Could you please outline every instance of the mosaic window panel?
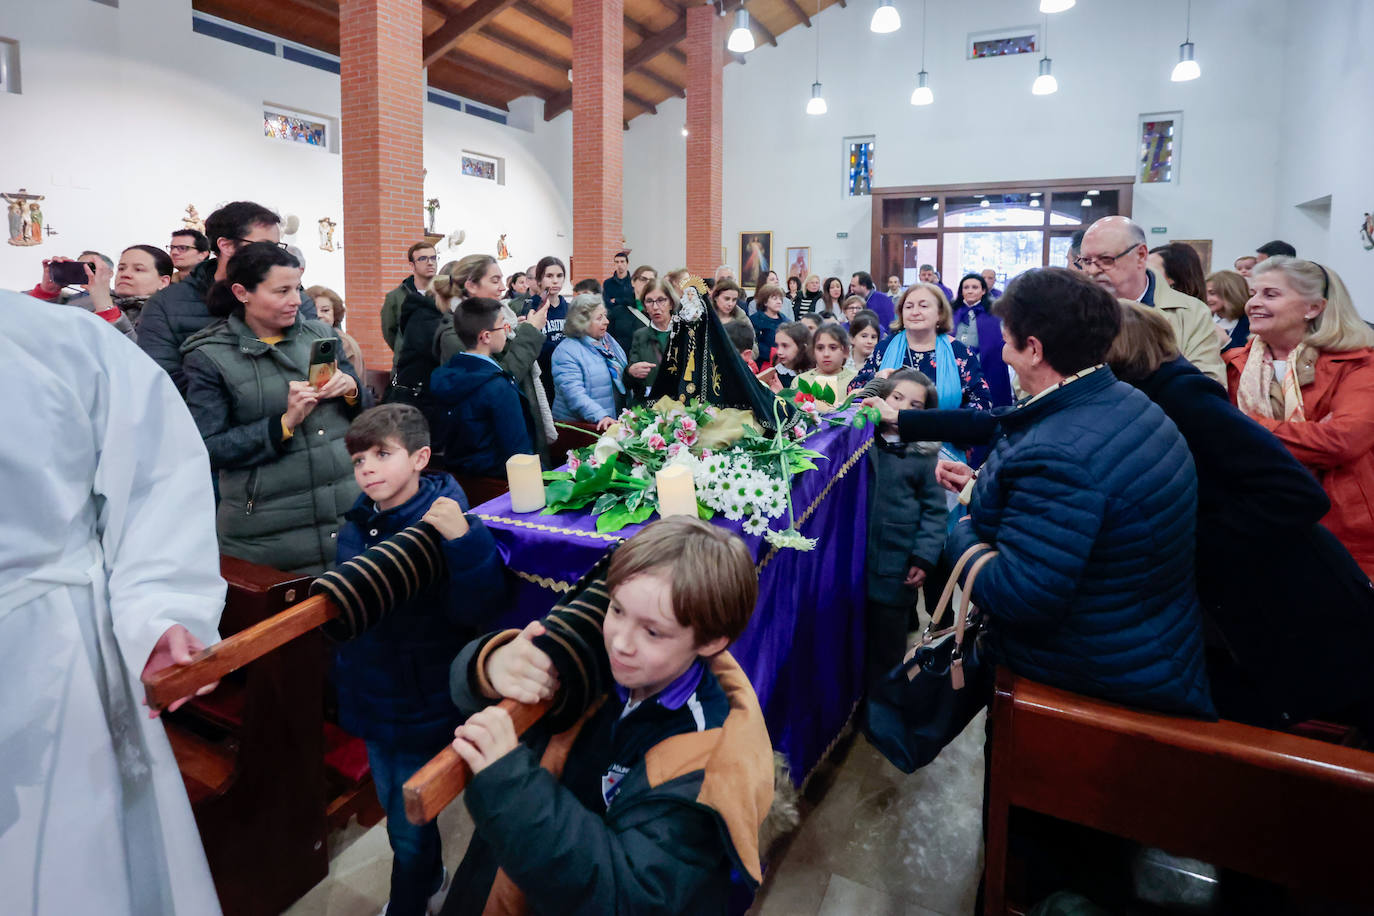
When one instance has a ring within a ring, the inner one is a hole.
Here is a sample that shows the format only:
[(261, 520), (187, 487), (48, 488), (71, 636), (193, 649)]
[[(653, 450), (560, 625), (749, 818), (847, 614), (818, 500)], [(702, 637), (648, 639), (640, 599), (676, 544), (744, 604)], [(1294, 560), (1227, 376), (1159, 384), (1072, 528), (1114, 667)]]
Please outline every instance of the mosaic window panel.
[(1143, 183), (1165, 183), (1173, 181), (1176, 169), (1177, 133), (1177, 122), (1173, 119), (1157, 119), (1145, 118), (1140, 121), (1139, 180)]
[(873, 184), (873, 167), (875, 152), (875, 139), (872, 137), (846, 138), (846, 183), (847, 197), (871, 196)]
[(972, 40), (969, 58), (976, 59), (1031, 53), (1036, 53), (1038, 49), (1037, 35), (1033, 33), (1014, 36)]
[(497, 164), (495, 160), (477, 156), (463, 155), (461, 159), (461, 171), (463, 175), (486, 180), (497, 181)]
[(264, 110), (263, 115), (263, 128), (264, 136), (289, 142), (324, 148), (328, 148), (328, 125), (322, 122), (312, 120), (299, 116)]

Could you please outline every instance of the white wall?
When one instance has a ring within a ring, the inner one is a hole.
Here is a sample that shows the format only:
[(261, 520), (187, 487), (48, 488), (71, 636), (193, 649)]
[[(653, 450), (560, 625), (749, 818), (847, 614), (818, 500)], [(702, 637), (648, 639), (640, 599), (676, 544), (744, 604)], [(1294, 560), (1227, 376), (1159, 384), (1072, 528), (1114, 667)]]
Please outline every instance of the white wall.
[[(251, 199), (301, 219), (295, 239), (307, 258), (306, 284), (322, 283), (343, 292), (348, 226), (341, 226), (343, 251), (325, 252), (318, 248), (317, 220), (327, 215), (342, 223), (342, 175), (339, 155), (261, 136), (261, 104), (266, 101), (335, 118), (339, 117), (339, 78), (333, 74), (192, 32), (189, 0), (125, 0), (118, 9), (88, 0), (45, 0), (41, 3), (6, 3), (0, 14), (0, 36), (21, 41), (23, 94), (0, 93), (0, 120), (10, 141), (0, 162), (0, 190), (44, 193), (44, 217), (60, 234), (32, 248), (0, 244), (0, 287), (28, 289), (39, 279), (42, 258), (92, 248), (114, 256), (129, 243), (167, 244), (188, 203), (195, 203), (203, 217), (227, 200)], [(501, 266), (518, 271), (545, 253), (571, 254), (571, 115), (548, 122), (524, 109), (532, 100), (514, 103), (511, 120), (533, 130), (504, 126), (426, 102), (426, 196), (441, 199), (436, 230), (466, 229), (467, 242), (452, 253), (441, 243), (441, 257), (495, 251), (498, 234), (505, 231), (512, 258)], [(464, 148), (506, 158), (506, 185), (499, 186), (459, 174), (459, 158)], [(397, 280), (407, 272), (403, 250), (397, 253)]]
[[(1303, 0), (1291, 4), (1281, 103), (1282, 134), (1277, 205), (1277, 235), (1292, 242), (1302, 255), (1313, 257), (1334, 268), (1350, 287), (1356, 303), (1366, 319), (1374, 319), (1374, 252), (1363, 248), (1358, 233), (1365, 212), (1374, 212), (1374, 50), (1374, 5), (1364, 0)], [(1298, 205), (1330, 195), (1330, 212)]]
[[(1218, 267), (1275, 234), (1280, 124), (1259, 113), (1261, 100), (1281, 95), (1284, 0), (1244, 0), (1194, 4), (1192, 31), (1204, 77), (1177, 85), (1168, 79), (1184, 34), (1185, 0), (1162, 0), (1148, 8), (1121, 0), (1093, 0), (1051, 17), (1047, 46), (1061, 90), (1048, 97), (1030, 95), (1038, 54), (970, 62), (964, 52), (967, 33), (1043, 22), (1031, 0), (971, 0), (961, 3), (929, 2), (926, 64), (936, 102), (922, 109), (908, 105), (920, 61), (920, 5), (899, 0), (903, 29), (886, 37), (869, 33), (870, 2), (830, 7), (813, 19), (821, 35), (820, 75), (830, 113), (816, 118), (803, 113), (814, 73), (816, 29), (797, 28), (749, 54), (746, 66), (726, 66), (724, 86), (724, 242), (737, 269), (739, 231), (773, 230), (776, 257), (787, 246), (810, 245), (818, 273), (845, 273), (870, 263), (870, 200), (844, 198), (842, 137), (876, 134), (875, 184), (885, 186), (1128, 175), (1135, 171), (1137, 117), (1144, 112), (1184, 111), (1181, 172), (1174, 186), (1137, 185), (1133, 213), (1144, 226), (1167, 226), (1169, 234), (1150, 238), (1212, 238)], [(681, 102), (634, 120), (627, 138), (626, 236), (664, 265), (681, 262), (681, 198)], [(653, 209), (634, 206), (628, 190), (656, 183), (676, 197)]]

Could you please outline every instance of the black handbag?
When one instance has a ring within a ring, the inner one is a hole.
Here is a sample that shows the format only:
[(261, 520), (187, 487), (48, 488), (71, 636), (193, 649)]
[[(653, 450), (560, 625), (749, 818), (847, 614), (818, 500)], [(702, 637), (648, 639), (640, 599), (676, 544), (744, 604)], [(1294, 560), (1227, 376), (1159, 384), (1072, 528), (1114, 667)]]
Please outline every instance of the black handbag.
[[(900, 664), (893, 668), (869, 697), (865, 707), (862, 728), (867, 739), (897, 768), (907, 774), (930, 763), (948, 743), (958, 736), (990, 698), (994, 667), (981, 644), (984, 626), (983, 617), (972, 608), (972, 591), (977, 574), (998, 552), (985, 544), (976, 544), (964, 553), (954, 568), (921, 639)], [(963, 569), (971, 560), (957, 616), (950, 627), (937, 630)]]

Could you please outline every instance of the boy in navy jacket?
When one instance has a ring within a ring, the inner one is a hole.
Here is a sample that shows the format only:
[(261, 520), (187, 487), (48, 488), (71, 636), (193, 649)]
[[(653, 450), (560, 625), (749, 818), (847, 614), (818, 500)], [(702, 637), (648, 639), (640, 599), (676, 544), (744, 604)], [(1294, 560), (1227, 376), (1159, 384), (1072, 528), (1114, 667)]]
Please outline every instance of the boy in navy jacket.
[(387, 916), (423, 916), (439, 902), (431, 899), (445, 884), (437, 825), (414, 826), (405, 817), (402, 784), (444, 746), (462, 718), (448, 696), (448, 666), (466, 643), (503, 610), (505, 595), (504, 567), (491, 534), (476, 517), (464, 514), (468, 502), (460, 486), (448, 474), (424, 473), (430, 455), (428, 426), (421, 412), (411, 405), (389, 404), (363, 412), (349, 428), (346, 443), (362, 493), (340, 528), (336, 560), (343, 562), (423, 519), (440, 532), (448, 576), (415, 598), (396, 607), (364, 634), (337, 647), (334, 672), (341, 728), (364, 740), (378, 797), (386, 811), (388, 836), (394, 853)]
[(529, 424), (533, 414), (514, 376), (501, 367), (491, 355), (503, 351), (511, 330), (502, 315), (502, 304), (490, 298), (469, 298), (458, 304), (453, 317), (456, 332), (466, 349), (431, 374), (431, 395), (442, 405), (444, 419), (436, 433), (445, 466), (451, 471), (487, 477), (505, 477), (505, 461), (514, 454), (533, 454), (534, 431)]

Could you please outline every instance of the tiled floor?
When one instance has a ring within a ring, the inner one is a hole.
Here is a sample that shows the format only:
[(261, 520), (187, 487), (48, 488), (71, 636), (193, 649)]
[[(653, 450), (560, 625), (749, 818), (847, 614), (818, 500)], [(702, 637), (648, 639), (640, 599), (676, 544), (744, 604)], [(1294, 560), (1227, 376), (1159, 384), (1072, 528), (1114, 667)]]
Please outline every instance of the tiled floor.
[[(837, 750), (832, 772), (815, 775), (803, 805), (803, 819), (797, 830), (779, 848), (750, 916), (965, 916), (972, 913), (981, 863), (981, 814), (984, 719), (982, 715), (930, 766), (908, 777), (892, 767), (861, 737)], [(291, 916), (374, 916), (386, 901), (390, 854), (383, 823), (367, 831), (354, 827), (331, 838), (330, 875), (288, 911)], [(439, 817), (446, 861), (451, 869), (461, 857), (472, 828), (462, 804), (454, 804)]]

